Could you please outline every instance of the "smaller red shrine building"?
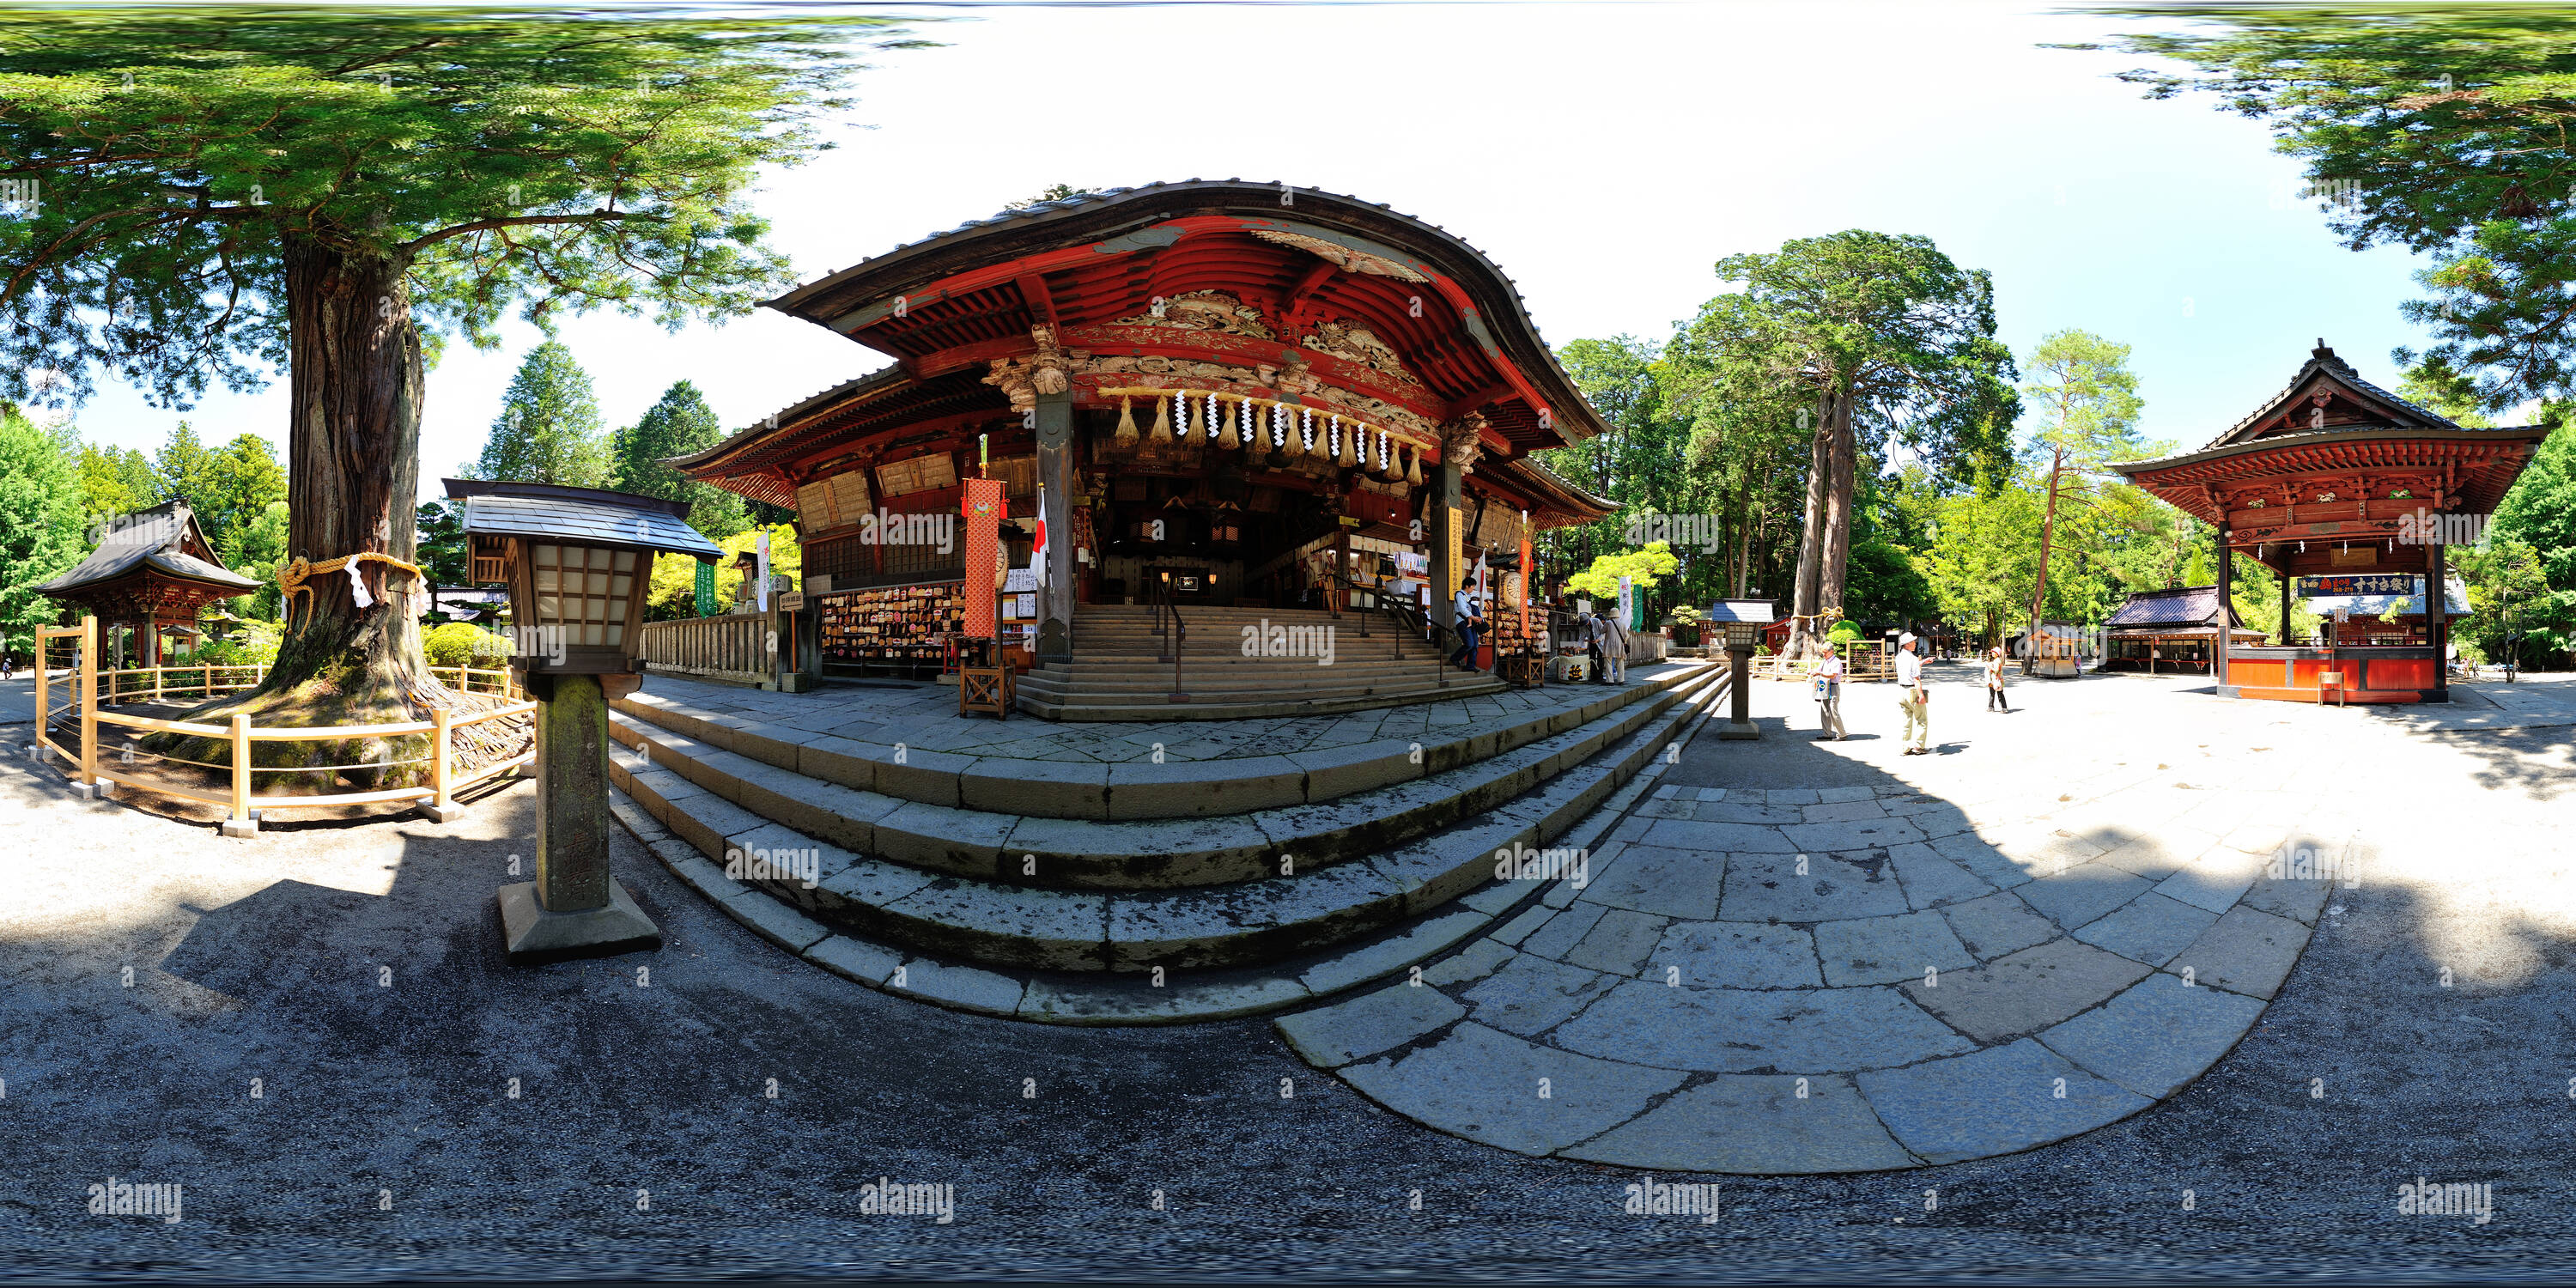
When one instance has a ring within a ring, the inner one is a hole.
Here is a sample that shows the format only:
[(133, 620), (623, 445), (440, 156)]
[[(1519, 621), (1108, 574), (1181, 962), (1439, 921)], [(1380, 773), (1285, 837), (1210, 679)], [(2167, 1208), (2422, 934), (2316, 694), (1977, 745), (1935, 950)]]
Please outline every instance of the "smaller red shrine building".
[(161, 665), (160, 636), (165, 632), (192, 634), (199, 611), (207, 604), (256, 592), (262, 584), (228, 570), (209, 544), (188, 505), (176, 500), (110, 520), (97, 547), (74, 568), (32, 589), (39, 594), (78, 607), (101, 621), (103, 653), (124, 651), (111, 646), (107, 640), (119, 627), (133, 633), (133, 656), (145, 667)]
[[(2425, 586), (2445, 586), (2445, 543), (2475, 539), (2549, 432), (2546, 426), (2475, 428), (2463, 426), (2365, 381), (2321, 341), (2286, 388), (2200, 450), (2183, 455), (2111, 466), (2132, 482), (2215, 528), (2216, 598), (2231, 597), (2232, 554), (2244, 554), (2281, 575), (2283, 621), (2291, 595), (2423, 595)], [(2321, 647), (2241, 647), (2226, 632), (2210, 631), (2212, 673), (2222, 696), (2303, 701), (2374, 702), (2448, 701), (2445, 660), (2451, 614), (2419, 614), (2410, 633), (2328, 625)]]

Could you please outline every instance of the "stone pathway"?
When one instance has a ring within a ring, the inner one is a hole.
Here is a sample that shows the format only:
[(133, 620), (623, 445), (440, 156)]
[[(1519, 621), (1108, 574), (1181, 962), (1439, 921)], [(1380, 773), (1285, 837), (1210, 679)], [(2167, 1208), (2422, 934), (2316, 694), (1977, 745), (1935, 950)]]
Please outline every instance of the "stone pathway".
[(1934, 700), (1942, 755), (1898, 758), (1892, 689), (1857, 685), (1845, 703), (1852, 741), (1815, 744), (1811, 708), (1794, 685), (1756, 687), (1761, 743), (1700, 742), (1602, 848), (1555, 882), (1542, 904), (1408, 981), (1278, 1021), (1298, 1054), (1417, 1122), (1507, 1149), (1654, 1169), (1748, 1173), (1867, 1172), (2023, 1151), (2105, 1125), (2169, 1097), (2232, 1049), (2283, 985), (2325, 908), (2360, 821), (2318, 797), (2350, 759), (2356, 713), (2265, 703), (2223, 703), (2179, 681), (2110, 677), (2014, 685), (2025, 711), (1985, 715), (1965, 668), (1950, 667)]

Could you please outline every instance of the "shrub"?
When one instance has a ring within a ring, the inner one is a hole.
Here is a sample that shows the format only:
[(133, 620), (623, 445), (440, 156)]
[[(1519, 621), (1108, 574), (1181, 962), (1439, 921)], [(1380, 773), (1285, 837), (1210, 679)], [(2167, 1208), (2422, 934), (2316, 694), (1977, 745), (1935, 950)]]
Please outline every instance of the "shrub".
[(450, 622), (424, 633), (422, 639), (424, 653), (432, 667), (488, 666), (508, 656), (508, 641), (500, 635), (463, 622)]

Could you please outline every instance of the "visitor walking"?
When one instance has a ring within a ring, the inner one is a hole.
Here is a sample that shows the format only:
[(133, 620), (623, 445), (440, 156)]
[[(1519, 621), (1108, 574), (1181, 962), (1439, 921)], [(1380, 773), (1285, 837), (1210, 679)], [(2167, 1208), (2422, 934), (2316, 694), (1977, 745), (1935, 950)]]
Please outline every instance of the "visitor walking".
[(2000, 709), (2008, 713), (2010, 709), (2005, 697), (2005, 652), (1999, 645), (1990, 648), (1984, 664), (1986, 686), (1989, 693), (1988, 712)]
[(1895, 674), (1905, 723), (1901, 741), (1910, 741), (1912, 745), (1905, 748), (1904, 755), (1928, 754), (1928, 691), (1921, 674), (1921, 658), (1916, 654), (1917, 637), (1910, 632), (1901, 635), (1895, 662)]
[(1602, 612), (1597, 616), (1602, 628), (1601, 647), (1603, 661), (1602, 674), (1604, 683), (1624, 685), (1626, 681), (1626, 665), (1630, 639), (1626, 626), (1613, 614)]
[(1814, 696), (1819, 705), (1820, 731), (1817, 740), (1842, 741), (1847, 735), (1839, 711), (1839, 701), (1844, 673), (1844, 663), (1837, 653), (1829, 651), (1815, 674)]

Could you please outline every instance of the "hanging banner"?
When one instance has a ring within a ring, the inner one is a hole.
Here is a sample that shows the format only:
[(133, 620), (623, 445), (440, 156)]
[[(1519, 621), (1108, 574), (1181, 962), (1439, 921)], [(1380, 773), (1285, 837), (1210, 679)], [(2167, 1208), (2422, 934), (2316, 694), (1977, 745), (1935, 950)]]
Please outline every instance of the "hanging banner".
[(1618, 579), (1618, 603), (1617, 616), (1621, 626), (1633, 630), (1637, 624), (1635, 620), (1636, 600), (1632, 578), (1624, 575)]
[(718, 612), (716, 585), (716, 563), (708, 561), (694, 561), (695, 579), (694, 583), (696, 615), (702, 618), (716, 616)]
[(1050, 589), (1050, 573), (1048, 567), (1050, 552), (1050, 535), (1046, 518), (1046, 496), (1044, 483), (1037, 486), (1036, 529), (1030, 566), (1034, 571), (1040, 589)]
[(1523, 516), (1523, 533), (1519, 546), (1519, 571), (1520, 585), (1519, 606), (1519, 636), (1525, 642), (1532, 638), (1529, 625), (1529, 601), (1536, 584), (1532, 559), (1532, 548), (1527, 533), (1525, 510)]
[(1465, 570), (1462, 565), (1463, 549), (1463, 512), (1460, 507), (1448, 506), (1444, 540), (1447, 557), (1445, 584), (1442, 589), (1444, 596), (1453, 600), (1460, 588)]
[(961, 510), (966, 523), (964, 566), (964, 634), (970, 638), (989, 639), (995, 637), (998, 566), (1001, 557), (997, 528), (1006, 508), (1003, 479), (981, 478), (965, 481)]
[(2300, 576), (2295, 579), (2294, 593), (2303, 598), (2357, 595), (2366, 596), (2412, 596), (2421, 594), (2423, 579), (2415, 574), (2382, 574)]
[(769, 612), (771, 585), (770, 563), (771, 551), (771, 540), (769, 532), (764, 529), (758, 533), (756, 541), (757, 568), (756, 572), (758, 580), (755, 590), (755, 600), (758, 611)]

